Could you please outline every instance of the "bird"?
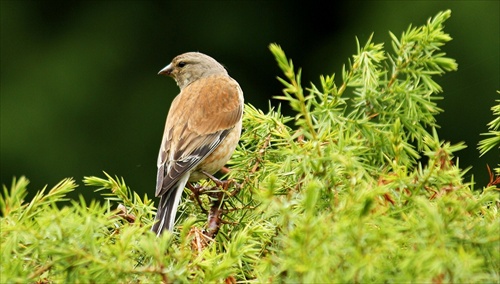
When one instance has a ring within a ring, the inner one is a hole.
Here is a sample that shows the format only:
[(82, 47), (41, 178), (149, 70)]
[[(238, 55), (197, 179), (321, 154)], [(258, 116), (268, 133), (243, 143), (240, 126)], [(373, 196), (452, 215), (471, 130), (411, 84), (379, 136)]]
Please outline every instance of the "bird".
[(187, 52), (174, 57), (168, 65), (160, 70), (158, 74), (173, 77), (181, 92), (173, 99), (168, 112), (157, 162), (157, 175), (155, 196), (160, 198), (154, 224), (151, 229), (158, 237), (166, 230), (173, 231), (176, 214), (185, 186), (191, 183), (204, 179), (210, 178), (225, 165), (232, 155), (240, 139), (242, 128), (242, 121), (244, 102), (243, 92), (238, 82), (230, 77), (225, 67), (213, 58), (200, 52)]

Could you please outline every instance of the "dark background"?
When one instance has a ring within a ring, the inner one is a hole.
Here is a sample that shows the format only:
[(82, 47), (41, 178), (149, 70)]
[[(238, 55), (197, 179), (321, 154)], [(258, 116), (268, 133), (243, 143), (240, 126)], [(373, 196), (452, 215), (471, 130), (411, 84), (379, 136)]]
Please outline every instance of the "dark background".
[(269, 99), (281, 93), (282, 87), (275, 77), (281, 74), (267, 46), (273, 42), (280, 44), (297, 67), (303, 67), (303, 84), (319, 83), (319, 75), (336, 73), (339, 79), (342, 66), (356, 51), (355, 36), (363, 45), (373, 31), (375, 43), (383, 42), (391, 52), (389, 30), (398, 36), (412, 24), (418, 27), (441, 10), (452, 9), (452, 17), (447, 21), (445, 30), (455, 39), (444, 47), (444, 51), (458, 62), (460, 70), (436, 79), (445, 88), (439, 106), (446, 111), (438, 117), (440, 138), (455, 143), (464, 141), (469, 147), (459, 152), (461, 168), (474, 166), (465, 177), (468, 181), (473, 174), (479, 189), (488, 182), (486, 163), (495, 168), (499, 161), (499, 152), (497, 148), (480, 159), (476, 146), (493, 117), (490, 109), (498, 98), (500, 55), (500, 1), (351, 1), (347, 2), (251, 1), (66, 1), (62, 2), (1, 0), (1, 183), (9, 186), (14, 176), (26, 175), (31, 181), (30, 189), (32, 193), (47, 184), (51, 187), (65, 177), (73, 177), (81, 184), (82, 176), (103, 176), (102, 171), (123, 177), (133, 190), (153, 196), (156, 174), (156, 160), (168, 108), (178, 89), (173, 80), (156, 75), (174, 56), (187, 51), (199, 51), (209, 54), (225, 65), (244, 90), (246, 101), (267, 111)]

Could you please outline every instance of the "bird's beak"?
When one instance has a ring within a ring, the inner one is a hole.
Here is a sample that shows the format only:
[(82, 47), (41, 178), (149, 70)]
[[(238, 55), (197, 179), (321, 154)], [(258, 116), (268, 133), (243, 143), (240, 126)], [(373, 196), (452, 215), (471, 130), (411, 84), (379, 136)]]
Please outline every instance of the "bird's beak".
[(170, 76), (173, 69), (172, 66), (172, 64), (170, 64), (168, 65), (159, 71), (158, 75), (163, 75)]

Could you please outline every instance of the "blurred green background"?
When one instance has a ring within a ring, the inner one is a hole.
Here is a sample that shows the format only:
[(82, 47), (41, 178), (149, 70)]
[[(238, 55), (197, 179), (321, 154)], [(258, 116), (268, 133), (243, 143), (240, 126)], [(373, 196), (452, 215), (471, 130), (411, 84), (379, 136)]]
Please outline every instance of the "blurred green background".
[(32, 193), (47, 184), (51, 187), (65, 177), (74, 177), (80, 184), (83, 176), (94, 175), (103, 176), (102, 171), (123, 177), (133, 190), (153, 196), (156, 176), (156, 160), (168, 107), (178, 90), (173, 80), (155, 74), (175, 56), (186, 51), (199, 51), (209, 54), (225, 65), (244, 90), (246, 101), (267, 111), (270, 98), (272, 106), (278, 104), (272, 97), (281, 93), (282, 87), (275, 77), (282, 75), (267, 47), (272, 41), (280, 44), (296, 66), (303, 68), (303, 82), (319, 83), (319, 74), (340, 74), (342, 66), (356, 50), (355, 37), (363, 44), (374, 31), (374, 42), (383, 42), (390, 49), (389, 29), (398, 36), (411, 24), (418, 27), (441, 10), (452, 9), (452, 17), (447, 21), (445, 30), (455, 39), (443, 50), (458, 62), (460, 70), (436, 79), (445, 88), (439, 106), (446, 111), (438, 117), (440, 138), (455, 143), (464, 141), (469, 147), (458, 153), (461, 168), (472, 166), (465, 179), (474, 175), (478, 189), (488, 182), (487, 164), (493, 167), (500, 161), (497, 148), (480, 159), (476, 146), (493, 117), (490, 109), (499, 97), (500, 67), (500, 1), (363, 1), (359, 2), (237, 1), (68, 1), (61, 2), (1, 0), (1, 183), (9, 186), (14, 176), (26, 175), (31, 181), (30, 189)]

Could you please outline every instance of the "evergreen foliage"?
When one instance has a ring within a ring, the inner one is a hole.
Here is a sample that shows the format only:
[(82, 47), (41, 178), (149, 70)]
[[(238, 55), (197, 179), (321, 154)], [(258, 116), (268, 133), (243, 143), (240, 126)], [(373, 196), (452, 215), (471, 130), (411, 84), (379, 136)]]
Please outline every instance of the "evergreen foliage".
[[(123, 179), (105, 174), (106, 178), (88, 177), (84, 180), (85, 187), (96, 187), (106, 201), (71, 200), (69, 205), (61, 205), (67, 193), (76, 189), (77, 185), (72, 179), (63, 180), (49, 191), (41, 190), (32, 201), (26, 201), (28, 181), (25, 177), (14, 179), (10, 188), (4, 187), (0, 200), (1, 252), (0, 282), (15, 283), (97, 283), (213, 282), (358, 283), (373, 282), (500, 283), (500, 203), (498, 183), (474, 190), (472, 181), (464, 181), (463, 177), (467, 170), (459, 167), (456, 152), (466, 147), (462, 143), (452, 144), (439, 139), (435, 116), (442, 111), (436, 103), (442, 90), (434, 78), (457, 69), (457, 63), (440, 50), (452, 38), (442, 30), (451, 14), (450, 10), (439, 13), (422, 26), (409, 28), (398, 37), (391, 33), (393, 51), (385, 50), (384, 44), (372, 42), (371, 38), (364, 44), (359, 43), (356, 53), (344, 67), (338, 84), (334, 75), (321, 76), (318, 84), (302, 85), (300, 72), (277, 44), (271, 44), (270, 49), (283, 73), (279, 80), (285, 86), (280, 100), (288, 103), (296, 113), (295, 117), (285, 117), (277, 106), (266, 113), (249, 105), (245, 105), (244, 128), (240, 144), (231, 160), (227, 176), (241, 184), (241, 190), (225, 192), (225, 222), (214, 240), (206, 240), (201, 232), (207, 217), (193, 198), (185, 198), (179, 209), (176, 231), (157, 237), (149, 231), (154, 215), (153, 201), (147, 196), (140, 197), (127, 187)], [(496, 141), (481, 144), (481, 153), (494, 148)], [(202, 202), (207, 209), (211, 199), (203, 194)], [(494, 135), (499, 126), (494, 120), (490, 125)]]
[[(497, 104), (491, 108), (493, 113), (496, 117), (488, 124), (489, 128), (489, 133), (484, 133), (481, 135), (490, 136), (489, 138), (486, 138), (480, 141), (478, 148), (480, 152), (481, 156), (492, 149), (496, 148), (500, 149), (500, 100), (496, 100)], [(497, 177), (490, 171), (490, 184), (495, 183), (500, 185), (500, 161), (496, 169), (495, 169)], [(500, 92), (496, 93), (500, 94)]]

